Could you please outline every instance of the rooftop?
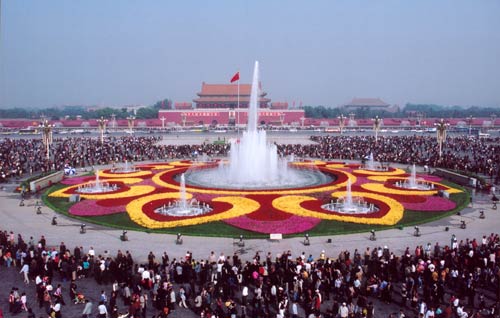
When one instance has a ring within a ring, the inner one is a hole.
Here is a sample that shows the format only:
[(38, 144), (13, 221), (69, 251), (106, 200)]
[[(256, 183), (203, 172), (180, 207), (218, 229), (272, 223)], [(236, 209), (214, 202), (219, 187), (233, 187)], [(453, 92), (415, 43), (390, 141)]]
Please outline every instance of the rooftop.
[[(197, 95), (202, 96), (213, 95), (211, 96), (229, 95), (238, 96), (238, 84), (207, 84), (203, 81), (201, 91)], [(251, 84), (239, 84), (239, 96), (246, 95), (250, 96), (251, 90)], [(267, 94), (261, 91), (260, 96), (264, 96)], [(259, 84), (260, 88), (262, 86)]]
[(359, 106), (357, 107), (366, 106), (371, 106), (386, 107), (391, 106), (379, 98), (353, 98), (350, 102), (345, 104), (344, 106)]

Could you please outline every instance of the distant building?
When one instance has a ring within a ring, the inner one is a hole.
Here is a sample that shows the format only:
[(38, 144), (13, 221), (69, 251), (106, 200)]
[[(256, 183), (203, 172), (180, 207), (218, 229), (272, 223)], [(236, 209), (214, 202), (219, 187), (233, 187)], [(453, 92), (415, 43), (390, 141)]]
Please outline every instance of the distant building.
[(189, 109), (193, 109), (193, 106), (191, 102), (175, 102), (174, 105), (174, 109), (181, 110)]
[(270, 108), (273, 109), (288, 109), (289, 106), (288, 102), (272, 102)]
[[(201, 92), (197, 93), (198, 97), (192, 101), (196, 104), (196, 108), (210, 109), (217, 108), (238, 108), (238, 84), (208, 84), (203, 81)], [(239, 84), (239, 108), (248, 108), (250, 100), (251, 84)], [(270, 103), (270, 99), (266, 98), (267, 93), (260, 91), (258, 104), (260, 108), (268, 108), (268, 104)]]
[(390, 104), (387, 103), (383, 101), (379, 98), (354, 98), (348, 103), (343, 105), (343, 107), (347, 110), (356, 110), (360, 109), (375, 110), (387, 110), (390, 108)]
[[(238, 105), (238, 84), (208, 84), (203, 81), (201, 92), (197, 93), (198, 97), (193, 100), (195, 107), (189, 102), (177, 102), (173, 104), (175, 109), (169, 110), (159, 109), (158, 118), (165, 118), (166, 125), (179, 125), (186, 126), (209, 125), (246, 125), (248, 120), (247, 111), (250, 102), (251, 84), (240, 84), (239, 93), (239, 108)], [(267, 97), (267, 93), (261, 91), (258, 102), (259, 104), (259, 123), (269, 125), (299, 125), (302, 119), (305, 115), (304, 110), (298, 109), (289, 110), (287, 102), (273, 102)]]

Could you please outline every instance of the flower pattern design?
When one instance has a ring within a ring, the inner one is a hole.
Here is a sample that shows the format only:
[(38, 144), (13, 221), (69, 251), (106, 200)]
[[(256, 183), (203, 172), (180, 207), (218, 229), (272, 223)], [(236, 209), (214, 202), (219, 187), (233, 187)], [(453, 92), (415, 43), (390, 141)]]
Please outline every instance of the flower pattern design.
[[(116, 173), (109, 169), (98, 172), (101, 180), (117, 186), (116, 190), (102, 193), (91, 193), (79, 194), (83, 201), (76, 203), (68, 209), (70, 214), (88, 217), (118, 213), (127, 213), (131, 220), (143, 227), (152, 229), (171, 228), (196, 225), (219, 221), (238, 228), (260, 233), (279, 233), (288, 234), (301, 233), (312, 229), (324, 220), (329, 220), (362, 224), (395, 225), (402, 219), (406, 209), (417, 211), (440, 212), (452, 210), (455, 206), (454, 201), (434, 195), (440, 190), (446, 191), (451, 194), (462, 191), (439, 183), (439, 179), (424, 175), (419, 177), (435, 185), (433, 190), (412, 190), (397, 187), (395, 182), (409, 178), (403, 169), (391, 168), (387, 171), (363, 170), (359, 164), (346, 164), (338, 162), (313, 161), (295, 162), (290, 164), (300, 169), (312, 166), (332, 176), (332, 181), (322, 185), (292, 189), (260, 190), (244, 190), (205, 188), (190, 186), (186, 187), (188, 199), (194, 198), (211, 206), (212, 211), (203, 215), (195, 216), (171, 216), (155, 213), (156, 209), (179, 198), (180, 185), (176, 177), (194, 165), (199, 169), (215, 167), (214, 163), (183, 161), (134, 165), (140, 170), (129, 173)], [(325, 210), (321, 207), (333, 198), (345, 197), (348, 178), (352, 185), (352, 195), (362, 197), (364, 201), (377, 207), (377, 211), (370, 213), (352, 213), (348, 214)], [(67, 198), (76, 193), (83, 184), (90, 182), (94, 179), (90, 177), (67, 178), (62, 183), (70, 186), (51, 192), (48, 198)]]

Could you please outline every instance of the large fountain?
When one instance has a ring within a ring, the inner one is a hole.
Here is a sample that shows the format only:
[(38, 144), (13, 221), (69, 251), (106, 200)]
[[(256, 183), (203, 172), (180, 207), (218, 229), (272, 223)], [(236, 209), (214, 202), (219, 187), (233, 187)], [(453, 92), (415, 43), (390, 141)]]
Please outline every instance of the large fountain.
[(398, 181), (394, 184), (398, 187), (406, 189), (415, 190), (433, 190), (434, 188), (434, 184), (426, 181), (422, 179), (417, 179), (416, 173), (416, 169), (415, 164), (413, 164), (411, 169), (411, 173), (409, 178), (403, 181)]
[(329, 211), (341, 213), (346, 214), (367, 214), (376, 212), (379, 210), (374, 204), (366, 202), (362, 197), (352, 197), (351, 182), (350, 177), (347, 182), (346, 191), (346, 195), (342, 197), (338, 198), (336, 202), (332, 200), (331, 202), (321, 206), (322, 208)]
[(195, 216), (205, 214), (211, 212), (212, 208), (208, 205), (195, 200), (196, 199), (188, 200), (187, 196), (185, 179), (185, 175), (183, 173), (180, 178), (180, 197), (179, 199), (164, 205), (156, 209), (155, 213), (172, 216), (178, 217), (187, 216)]
[(247, 129), (243, 134), (241, 138), (231, 141), (231, 147), (229, 161), (222, 161), (217, 168), (208, 169), (204, 168), (198, 168), (190, 169), (186, 174), (186, 180), (189, 185), (214, 188), (235, 189), (258, 189), (291, 188), (313, 186), (326, 183), (332, 180), (332, 177), (326, 175), (317, 170), (303, 168), (299, 169), (290, 166), (286, 159), (279, 158), (276, 145), (267, 143), (266, 131), (258, 129), (259, 68), (259, 63), (255, 62), (249, 108)]
[(104, 181), (100, 181), (99, 176), (99, 170), (96, 169), (95, 174), (95, 180), (93, 181), (88, 182), (78, 187), (76, 191), (78, 193), (88, 194), (97, 193), (102, 193), (107, 192), (114, 191), (118, 189), (118, 187), (116, 184), (112, 185), (108, 182)]

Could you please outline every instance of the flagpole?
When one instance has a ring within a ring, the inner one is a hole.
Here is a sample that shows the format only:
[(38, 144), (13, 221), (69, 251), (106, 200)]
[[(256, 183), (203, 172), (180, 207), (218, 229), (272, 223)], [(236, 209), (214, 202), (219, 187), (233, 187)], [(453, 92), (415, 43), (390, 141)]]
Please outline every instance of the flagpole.
[[(239, 131), (240, 113), (239, 109), (240, 99), (240, 79), (238, 75), (237, 97), (237, 134), (239, 139)], [(239, 76), (239, 72), (238, 70), (238, 74)]]

